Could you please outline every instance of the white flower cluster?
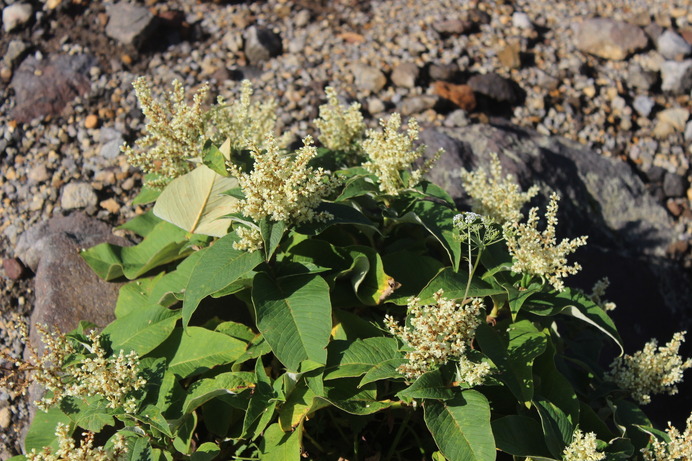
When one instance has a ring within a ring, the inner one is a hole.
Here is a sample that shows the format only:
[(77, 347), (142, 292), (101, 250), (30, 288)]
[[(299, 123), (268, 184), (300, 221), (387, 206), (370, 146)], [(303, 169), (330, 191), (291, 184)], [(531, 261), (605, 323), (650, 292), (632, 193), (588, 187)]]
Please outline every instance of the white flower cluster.
[(338, 98), (335, 90), (331, 87), (327, 87), (325, 91), (327, 98), (327, 104), (319, 106), (319, 118), (314, 121), (314, 125), (320, 130), (319, 141), (327, 148), (333, 150), (350, 151), (358, 149), (358, 142), (362, 139), (365, 132), (365, 124), (360, 110), (361, 106), (356, 102), (345, 108), (339, 104)]
[[(436, 155), (417, 170), (411, 170), (412, 164), (422, 157), (426, 149), (425, 144), (415, 148), (413, 144), (418, 138), (419, 128), (416, 120), (411, 118), (408, 122), (408, 128), (406, 133), (397, 132), (401, 126), (401, 116), (397, 113), (393, 113), (388, 120), (381, 119), (379, 124), (383, 127), (383, 131), (368, 130), (366, 137), (362, 144), (363, 150), (370, 160), (361, 165), (379, 178), (379, 189), (386, 194), (395, 195), (405, 189), (415, 186), (441, 154), (442, 150), (438, 151)], [(401, 176), (404, 172), (409, 175), (405, 181)]]
[(587, 237), (583, 236), (570, 240), (565, 238), (557, 245), (555, 234), (555, 228), (557, 224), (558, 196), (554, 192), (550, 198), (545, 217), (547, 222), (546, 228), (542, 233), (538, 229), (538, 208), (531, 208), (527, 222), (508, 224), (504, 225), (504, 233), (508, 249), (514, 260), (512, 271), (519, 273), (524, 273), (544, 277), (557, 291), (562, 291), (565, 287), (561, 279), (580, 270), (581, 266), (577, 263), (571, 266), (567, 265), (567, 256), (586, 243)]
[[(240, 167), (234, 164), (228, 164), (228, 171), (238, 179), (244, 198), (237, 202), (237, 211), (257, 223), (264, 218), (277, 222), (282, 221), (295, 224), (330, 218), (327, 214), (314, 211), (322, 200), (336, 188), (337, 178), (331, 177), (329, 172), (322, 169), (308, 166), (309, 162), (317, 153), (310, 135), (303, 139), (304, 146), (291, 155), (282, 153), (273, 136), (268, 136), (264, 143), (265, 151), (258, 146), (253, 146), (251, 152), (255, 162), (251, 173), (243, 172)], [(252, 230), (240, 232), (241, 240), (237, 245), (238, 249), (254, 250), (262, 243), (258, 240), (259, 232)]]
[[(209, 110), (205, 131), (206, 138), (219, 145), (229, 138), (232, 150), (240, 150), (256, 146), (263, 149), (263, 143), (269, 136), (273, 136), (276, 130), (276, 112), (277, 104), (275, 100), (269, 99), (259, 104), (253, 104), (251, 100), (253, 92), (252, 85), (249, 80), (242, 80), (240, 98), (231, 104), (227, 103), (220, 95), (217, 99), (217, 104)], [(286, 133), (279, 141), (280, 146), (285, 146), (291, 133)]]
[(578, 429), (573, 434), (572, 442), (563, 450), (563, 461), (600, 461), (605, 459), (606, 455), (597, 451), (597, 441), (595, 433), (591, 432), (585, 433)]
[(537, 194), (539, 190), (537, 186), (532, 186), (527, 192), (523, 193), (511, 174), (503, 177), (501, 165), (497, 155), (494, 152), (491, 156), (489, 175), (484, 169), (479, 169), (472, 172), (464, 170), (461, 171), (462, 182), (467, 193), (472, 198), (472, 209), (476, 212), (486, 216), (500, 224), (519, 222), (522, 218), (521, 210), (524, 204)]
[(126, 354), (122, 350), (116, 355), (108, 357), (100, 342), (100, 335), (94, 332), (87, 335), (91, 345), (85, 345), (89, 350), (83, 359), (72, 362), (69, 357), (79, 352), (65, 335), (48, 332), (46, 326), (39, 327), (46, 352), (39, 358), (35, 357), (37, 363), (34, 367), (34, 380), (51, 393), (35, 404), (45, 410), (57, 403), (66, 396), (77, 397), (99, 396), (105, 399), (109, 408), (116, 409), (120, 408), (129, 413), (136, 411), (136, 400), (131, 394), (141, 388), (147, 383), (139, 374), (139, 357), (134, 351)]
[(109, 452), (105, 451), (103, 447), (94, 447), (94, 433), (90, 432), (83, 432), (79, 447), (77, 447), (74, 440), (71, 436), (68, 424), (58, 423), (55, 434), (58, 439), (58, 448), (54, 454), (49, 447), (44, 447), (40, 453), (34, 449), (25, 455), (28, 461), (116, 461), (122, 459), (127, 452), (127, 448), (124, 438), (118, 434), (115, 438), (112, 450)]
[(385, 324), (391, 333), (399, 337), (412, 349), (404, 354), (407, 362), (399, 367), (398, 371), (410, 379), (414, 379), (440, 365), (452, 360), (459, 361), (459, 379), (472, 386), (481, 384), (485, 375), (490, 372), (490, 366), (486, 363), (474, 363), (466, 357), (477, 328), (481, 322), (481, 310), (484, 304), (480, 298), (472, 298), (464, 306), (446, 298), (442, 289), (434, 294), (435, 304), (421, 306), (419, 298), (410, 298), (408, 305), (408, 312), (410, 327), (401, 326), (390, 316), (385, 316)]
[(595, 303), (600, 306), (603, 310), (608, 311), (614, 310), (617, 307), (615, 303), (603, 299), (606, 290), (610, 284), (608, 277), (604, 277), (596, 282), (592, 289), (592, 293), (588, 297)]
[(140, 77), (132, 83), (146, 119), (146, 135), (135, 142), (136, 150), (126, 144), (121, 147), (122, 152), (126, 154), (131, 165), (142, 168), (146, 173), (155, 173), (160, 177), (146, 184), (152, 187), (163, 187), (173, 179), (190, 171), (193, 165), (190, 160), (198, 157), (204, 141), (205, 113), (203, 105), (210, 89), (205, 84), (194, 94), (192, 106), (188, 106), (185, 101), (185, 93), (182, 83), (177, 80), (173, 81), (173, 89), (161, 103), (152, 97), (151, 89), (145, 77)]
[(623, 389), (628, 390), (635, 401), (642, 405), (650, 403), (652, 394), (666, 394), (673, 395), (677, 393), (676, 384), (682, 382), (684, 370), (692, 367), (692, 359), (684, 360), (678, 353), (681, 344), (685, 339), (686, 332), (679, 332), (674, 334), (672, 340), (663, 347), (657, 347), (658, 343), (654, 338), (644, 346), (643, 350), (635, 352), (632, 356), (617, 357), (610, 366), (610, 370), (606, 373), (605, 378), (613, 382)]
[(686, 421), (686, 430), (681, 434), (678, 429), (670, 425), (666, 430), (671, 442), (665, 442), (654, 439), (649, 448), (642, 449), (642, 453), (645, 461), (688, 461), (692, 460), (692, 414)]

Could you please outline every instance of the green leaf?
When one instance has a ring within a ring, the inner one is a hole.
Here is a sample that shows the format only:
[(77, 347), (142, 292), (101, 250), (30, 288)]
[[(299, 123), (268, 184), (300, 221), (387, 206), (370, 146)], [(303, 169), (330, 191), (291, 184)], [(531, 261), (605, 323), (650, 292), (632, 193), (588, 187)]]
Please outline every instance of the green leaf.
[(116, 318), (122, 317), (136, 310), (139, 306), (149, 304), (149, 296), (155, 285), (160, 281), (163, 274), (152, 277), (135, 280), (127, 283), (121, 286), (115, 308), (115, 314)]
[(261, 220), (259, 224), (260, 232), (263, 242), (263, 247), (262, 249), (265, 255), (265, 260), (269, 261), (279, 245), (286, 230), (286, 225), (283, 221), (277, 222), (270, 221), (270, 220), (266, 218)]
[(414, 189), (422, 192), (427, 196), (435, 198), (444, 200), (448, 205), (454, 206), (454, 200), (445, 190), (439, 186), (429, 181), (423, 180), (416, 185)]
[(520, 290), (511, 285), (503, 285), (503, 286), (507, 293), (507, 302), (508, 302), (513, 322), (515, 321), (519, 312), (526, 301), (533, 295), (539, 291), (538, 289), (532, 289)]
[(184, 454), (189, 454), (190, 450), (190, 446), (197, 426), (198, 419), (196, 413), (191, 413), (185, 415), (181, 424), (177, 429), (176, 436), (173, 441), (173, 445), (175, 449)]
[(267, 413), (273, 413), (276, 402), (272, 400), (277, 396), (271, 385), (271, 379), (267, 375), (261, 360), (258, 359), (255, 364), (256, 385), (246, 411), (243, 423), (243, 436), (247, 436), (254, 439), (253, 435), (262, 431), (265, 427), (258, 427), (253, 432), (252, 429), (256, 422), (262, 418)]
[(115, 421), (112, 414), (113, 411), (107, 408), (104, 399), (98, 396), (92, 396), (90, 397), (64, 397), (60, 403), (60, 409), (72, 419), (76, 425), (86, 430), (97, 433), (101, 431), (106, 425), (113, 426)]
[(55, 435), (56, 428), (59, 423), (68, 424), (71, 433), (75, 426), (70, 417), (61, 411), (59, 406), (54, 406), (46, 412), (37, 410), (25, 438), (24, 443), (25, 450), (29, 452), (33, 449), (40, 452), (43, 447), (52, 447), (54, 452), (58, 448), (57, 439)]
[(170, 336), (154, 353), (160, 352), (168, 358), (168, 371), (184, 378), (202, 373), (216, 366), (231, 363), (243, 354), (246, 347), (246, 343), (226, 335), (199, 327), (189, 327), (184, 332), (182, 328), (176, 328)]
[(355, 176), (346, 181), (340, 194), (335, 201), (340, 202), (353, 198), (365, 195), (379, 193), (379, 187), (373, 180), (371, 176)]
[(545, 458), (551, 456), (545, 444), (542, 429), (540, 423), (534, 419), (526, 416), (518, 415), (509, 415), (493, 421), (491, 424), (496, 444), (498, 449), (504, 452), (515, 456), (524, 457), (541, 457)]
[(279, 422), (283, 431), (291, 431), (302, 423), (308, 415), (321, 408), (328, 406), (326, 402), (318, 399), (314, 391), (302, 380), (289, 394), (284, 404), (279, 411)]
[(142, 205), (151, 203), (155, 201), (159, 196), (162, 190), (151, 188), (147, 186), (142, 186), (141, 190), (136, 197), (132, 200), (132, 205)]
[(312, 235), (318, 235), (330, 227), (339, 224), (351, 224), (366, 230), (379, 234), (380, 230), (373, 222), (357, 209), (344, 203), (334, 203), (324, 202), (315, 210), (318, 212), (328, 212), (332, 217), (323, 221), (315, 221), (299, 225), (296, 230), (301, 234)]
[(396, 338), (375, 337), (362, 340), (358, 338), (354, 341), (331, 341), (327, 348), (328, 356), (324, 379), (328, 380), (345, 377), (355, 377), (363, 375), (382, 362), (393, 359), (402, 359)]
[(144, 356), (165, 341), (173, 331), (180, 316), (180, 310), (172, 310), (155, 304), (142, 307), (116, 320), (110, 324), (102, 331), (102, 335), (110, 340), (113, 351), (123, 350), (128, 351), (133, 350), (140, 356)]
[(298, 426), (293, 432), (283, 432), (278, 423), (275, 423), (267, 428), (260, 443), (261, 453), (262, 451), (261, 459), (265, 459), (275, 461), (301, 461), (301, 456), (302, 426)]
[(194, 268), (201, 258), (209, 248), (204, 248), (192, 253), (187, 257), (172, 271), (162, 276), (153, 286), (149, 295), (149, 302), (159, 304), (165, 307), (169, 307), (182, 299), (184, 295), (185, 290), (189, 284), (190, 277)]
[(560, 459), (566, 446), (570, 444), (572, 439), (576, 423), (570, 422), (568, 415), (557, 406), (551, 402), (537, 395), (533, 402), (535, 405), (540, 417), (546, 444), (550, 452), (555, 458)]
[(183, 413), (188, 414), (215, 397), (228, 394), (238, 394), (248, 389), (253, 388), (256, 380), (255, 374), (250, 372), (229, 372), (222, 373), (212, 378), (202, 379), (197, 381), (190, 385), (183, 407)]
[(154, 405), (148, 405), (132, 417), (142, 422), (149, 425), (163, 434), (170, 438), (174, 438), (167, 421), (164, 417), (160, 408)]
[(396, 369), (407, 361), (403, 358), (398, 358), (385, 361), (375, 365), (365, 374), (358, 385), (359, 388), (369, 383), (385, 379), (390, 379), (403, 378), (403, 375)]
[(244, 324), (231, 321), (219, 323), (215, 328), (214, 331), (223, 333), (234, 338), (238, 339), (247, 343), (251, 342), (257, 335), (255, 333), (250, 327)]
[(138, 278), (156, 267), (163, 265), (184, 257), (187, 253), (184, 249), (187, 243), (186, 233), (177, 227), (165, 222), (160, 222), (155, 227), (137, 246), (123, 247), (106, 243), (98, 245), (80, 253), (84, 259), (99, 277), (108, 281), (124, 276), (131, 280)]
[(382, 256), (383, 263), (385, 272), (391, 276), (401, 286), (395, 290), (391, 297), (387, 297), (387, 302), (392, 302), (401, 305), (405, 305), (410, 297), (418, 294), (438, 273), (443, 268), (443, 264), (437, 259), (407, 250), (401, 250), (395, 252), (386, 254)]
[(429, 401), (424, 402), (424, 416), (425, 422), (442, 454), (451, 461), (491, 461), (496, 459), (495, 443), (490, 423), (490, 409), (488, 401), (483, 394), (473, 390), (466, 390), (459, 394), (454, 399), (443, 402)]
[(462, 256), (462, 251), (460, 241), (456, 238), (455, 227), (453, 223), (453, 219), (458, 213), (448, 205), (442, 204), (437, 202), (416, 200), (405, 215), (396, 220), (400, 222), (411, 222), (420, 224), (438, 240), (445, 250), (452, 264), (453, 270), (458, 270)]
[(185, 292), (183, 306), (183, 326), (187, 327), (192, 316), (202, 299), (218, 291), (222, 290), (249, 273), (264, 260), (261, 252), (250, 252), (234, 249), (232, 245), (240, 239), (236, 234), (232, 233), (227, 235), (215, 242), (203, 255), (193, 269)]
[(364, 415), (371, 414), (390, 407), (394, 403), (390, 400), (383, 400), (381, 401), (377, 399), (377, 387), (376, 383), (371, 383), (358, 387), (358, 378), (343, 378), (324, 382), (325, 396), (321, 398), (327, 401), (336, 407), (348, 413), (356, 415)]
[[(468, 275), (464, 272), (454, 272), (451, 268), (447, 267), (439, 272), (423, 289), (418, 296), (423, 304), (429, 304), (434, 302), (434, 294), (440, 289), (444, 290), (444, 296), (449, 299), (462, 299), (466, 291), (468, 280)], [(483, 297), (490, 296), (495, 294), (504, 293), (504, 290), (492, 287), (475, 276), (472, 279), (468, 294), (469, 297)]]
[(393, 291), (395, 283), (393, 279), (384, 272), (382, 260), (376, 250), (372, 248), (363, 246), (350, 246), (346, 248), (353, 261), (350, 268), (342, 273), (339, 277), (348, 276), (354, 291), (359, 301), (366, 305), (378, 305), (385, 301)]
[(546, 342), (546, 349), (544, 353), (535, 359), (533, 367), (534, 376), (537, 383), (537, 392), (545, 398), (557, 406), (569, 416), (571, 422), (576, 424), (580, 419), (580, 406), (579, 401), (570, 381), (559, 371), (555, 363), (556, 349), (551, 339)]
[(347, 340), (362, 339), (373, 337), (379, 337), (383, 334), (380, 327), (372, 322), (368, 321), (361, 316), (341, 309), (334, 309), (333, 313), (336, 323), (332, 330), (332, 335), (333, 339)]
[(230, 160), (230, 137), (223, 144), (220, 148), (216, 146), (209, 140), (206, 141), (203, 147), (202, 154), (202, 160), (203, 164), (216, 173), (225, 177), (231, 176), (226, 167), (226, 162)]
[(238, 186), (237, 178), (222, 176), (206, 166), (201, 165), (188, 173), (175, 179), (167, 185), (157, 200), (153, 210), (155, 215), (191, 233), (220, 237), (227, 235), (231, 220), (225, 216), (236, 211), (238, 199), (221, 193)]
[(120, 230), (127, 230), (141, 237), (145, 237), (159, 224), (164, 221), (154, 215), (151, 210), (137, 216), (116, 228)]
[(205, 442), (199, 446), (195, 452), (190, 456), (190, 461), (213, 461), (216, 457), (220, 455), (221, 451), (219, 446), (215, 443), (209, 442)]
[(331, 307), (328, 284), (319, 276), (311, 274), (298, 275), (277, 280), (265, 273), (258, 273), (253, 280), (252, 299), (255, 309), (258, 328), (276, 356), (289, 370), (297, 371), (301, 361), (308, 359), (324, 364), (327, 357), (326, 347), (329, 341), (332, 324)]
[(404, 399), (424, 399), (447, 400), (452, 399), (455, 395), (451, 387), (451, 381), (444, 378), (441, 370), (437, 369), (425, 373), (419, 377), (407, 388), (397, 394), (397, 397)]
[[(537, 330), (527, 319), (513, 324), (499, 323), (496, 329), (484, 323), (479, 326), (476, 331), (476, 338), (482, 352), (491, 359), (500, 371), (499, 379), (506, 384), (515, 397), (521, 402), (529, 402), (533, 397), (533, 379), (532, 368), (534, 359), (545, 351), (547, 341), (545, 335)], [(506, 328), (506, 337), (498, 332)]]
[(153, 461), (157, 460), (147, 437), (138, 437), (130, 439), (127, 453), (126, 455), (130, 461)]

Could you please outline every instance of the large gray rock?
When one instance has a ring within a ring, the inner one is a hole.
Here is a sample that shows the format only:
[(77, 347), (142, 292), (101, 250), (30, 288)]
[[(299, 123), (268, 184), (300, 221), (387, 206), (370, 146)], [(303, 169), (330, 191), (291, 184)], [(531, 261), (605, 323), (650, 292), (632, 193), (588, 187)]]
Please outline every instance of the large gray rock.
[(606, 297), (621, 306), (612, 313), (626, 343), (639, 348), (647, 338), (656, 336), (667, 342), (674, 331), (683, 330), (691, 326), (692, 280), (677, 264), (666, 258), (666, 249), (678, 239), (666, 210), (647, 192), (642, 181), (625, 163), (598, 155), (580, 144), (557, 137), (548, 137), (508, 124), (494, 126), (476, 125), (453, 129), (439, 128), (426, 130), (421, 135), (421, 142), (427, 144), (430, 154), (442, 146), (447, 151), (429, 174), (430, 179), (444, 187), (465, 208), (466, 198), (458, 175), (461, 168), (472, 169), (489, 166), (490, 153), (497, 152), (505, 171), (514, 175), (524, 190), (535, 184), (541, 188), (543, 199), (537, 202), (544, 207), (549, 191), (556, 191), (561, 195), (558, 232), (567, 237), (589, 235), (587, 247), (578, 250), (576, 257), (585, 269), (581, 273), (568, 279), (569, 284), (589, 289), (598, 278), (608, 276), (612, 283)]
[(646, 47), (648, 43), (648, 38), (642, 29), (634, 25), (624, 22), (606, 18), (592, 18), (573, 25), (575, 45), (579, 50), (602, 58), (613, 60), (623, 60), (629, 55)]
[(661, 66), (661, 77), (662, 79), (661, 90), (675, 94), (681, 94), (686, 92), (692, 90), (692, 59), (688, 59), (681, 62), (675, 61), (665, 61)]
[(140, 47), (148, 37), (149, 38), (156, 28), (156, 18), (147, 8), (126, 2), (121, 2), (111, 5), (109, 5), (107, 9), (109, 20), (105, 31), (107, 36), (116, 40), (125, 45), (132, 45), (136, 47)]
[(682, 37), (671, 30), (666, 30), (656, 40), (657, 49), (660, 54), (667, 59), (674, 60), (680, 57), (684, 57), (692, 53), (692, 46)]
[(37, 346), (41, 343), (33, 325), (37, 323), (59, 328), (63, 332), (67, 332), (75, 328), (80, 320), (85, 320), (103, 327), (113, 320), (113, 314), (119, 288), (121, 284), (105, 282), (99, 279), (78, 253), (81, 249), (88, 248), (103, 242), (107, 242), (123, 246), (129, 244), (127, 240), (112, 234), (111, 227), (82, 213), (73, 213), (72, 215), (55, 217), (33, 227), (21, 235), (15, 250), (16, 256), (36, 274), (35, 283), (35, 303), (30, 322), (32, 327), (30, 335), (32, 343)]

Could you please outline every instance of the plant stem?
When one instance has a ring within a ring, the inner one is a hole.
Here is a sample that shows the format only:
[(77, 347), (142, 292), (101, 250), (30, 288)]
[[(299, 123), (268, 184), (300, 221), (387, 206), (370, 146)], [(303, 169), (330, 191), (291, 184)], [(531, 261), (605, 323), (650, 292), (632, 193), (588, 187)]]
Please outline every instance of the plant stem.
[(411, 417), (412, 413), (411, 411), (407, 411), (404, 419), (398, 429), (394, 439), (388, 451), (384, 461), (390, 461), (394, 453), (395, 449), (399, 442), (406, 428)]

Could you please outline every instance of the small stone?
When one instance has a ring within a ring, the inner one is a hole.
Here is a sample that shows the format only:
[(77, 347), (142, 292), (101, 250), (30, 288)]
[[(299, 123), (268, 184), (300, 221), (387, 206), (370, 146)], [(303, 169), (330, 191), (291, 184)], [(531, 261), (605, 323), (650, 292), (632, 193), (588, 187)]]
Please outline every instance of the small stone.
[(12, 40), (8, 45), (6, 53), (3, 57), (3, 61), (7, 66), (11, 68), (15, 67), (18, 63), (24, 56), (29, 47), (26, 43), (20, 40)]
[(84, 182), (73, 182), (63, 186), (61, 201), (61, 207), (64, 209), (69, 209), (84, 208), (96, 205), (98, 199), (92, 187), (88, 184)]
[(692, 52), (692, 45), (688, 44), (685, 39), (671, 30), (667, 30), (661, 34), (656, 42), (658, 52), (667, 59), (672, 60), (683, 58)]
[(0, 409), (0, 428), (4, 429), (8, 429), (10, 427), (12, 420), (11, 422), (11, 417), (10, 408), (8, 407), (4, 407)]
[(402, 63), (395, 67), (391, 76), (392, 81), (396, 86), (404, 88), (413, 88), (419, 75), (419, 68), (413, 63), (408, 62), (406, 63)]
[(664, 28), (660, 25), (654, 22), (651, 22), (645, 26), (643, 30), (652, 41), (656, 43), (658, 39), (662, 34), (664, 32)]
[(51, 176), (44, 164), (38, 164), (30, 169), (27, 176), (30, 181), (37, 183), (41, 183), (47, 181)]
[(680, 197), (684, 196), (687, 188), (687, 185), (684, 177), (673, 173), (667, 172), (664, 177), (663, 184), (663, 191), (666, 197)]
[(651, 87), (655, 84), (658, 78), (657, 73), (652, 71), (647, 71), (638, 65), (633, 65), (629, 67), (627, 82), (631, 87), (640, 89), (644, 91), (649, 91)]
[(692, 58), (681, 62), (673, 61), (665, 61), (661, 67), (661, 76), (662, 80), (661, 89), (674, 94), (680, 94), (688, 92), (692, 89)]
[(530, 30), (534, 28), (533, 24), (529, 17), (526, 13), (517, 11), (513, 13), (512, 18), (512, 23), (514, 27), (521, 29)]
[(367, 101), (367, 109), (370, 114), (377, 114), (383, 112), (386, 108), (384, 103), (378, 98), (369, 98)]
[(136, 47), (140, 47), (146, 39), (150, 37), (156, 28), (156, 21), (155, 17), (147, 8), (126, 2), (121, 2), (107, 6), (107, 11), (109, 19), (105, 32), (108, 37), (112, 38), (125, 45), (133, 45)]
[(499, 51), (497, 55), (500, 62), (503, 66), (512, 69), (519, 68), (521, 67), (520, 46), (518, 43), (513, 43), (505, 46)]
[(10, 32), (16, 28), (28, 22), (32, 18), (33, 10), (31, 4), (25, 3), (14, 3), (5, 7), (2, 14), (3, 25), (5, 32)]
[(513, 81), (503, 77), (495, 73), (490, 73), (472, 76), (469, 80), (468, 84), (474, 92), (482, 94), (495, 101), (507, 103), (511, 105), (519, 103), (522, 98), (522, 89)]
[(104, 200), (99, 203), (100, 207), (108, 211), (110, 214), (117, 214), (120, 210), (120, 206), (115, 199), (111, 198), (110, 199)]
[(299, 28), (305, 27), (309, 23), (311, 16), (309, 9), (303, 9), (296, 14), (293, 19), (294, 25)]
[(85, 128), (90, 129), (96, 128), (99, 122), (98, 116), (94, 114), (89, 114), (85, 119), (84, 124)]
[(227, 50), (236, 53), (242, 49), (243, 40), (241, 35), (237, 32), (235, 30), (231, 30), (224, 35), (221, 40), (222, 44), (226, 47)]
[(1, 78), (3, 82), (9, 82), (11, 79), (13, 75), (12, 69), (6, 66), (2, 66), (0, 69), (0, 80)]
[(633, 107), (637, 112), (639, 114), (644, 117), (648, 117), (652, 110), (655, 105), (655, 101), (649, 97), (643, 95), (639, 95), (635, 97), (633, 103)]
[(437, 102), (437, 98), (433, 96), (425, 95), (415, 96), (404, 99), (401, 105), (401, 114), (407, 116), (423, 112), (434, 107), (435, 103)]
[(384, 74), (379, 69), (358, 63), (352, 69), (355, 79), (355, 85), (360, 91), (374, 93), (379, 92), (386, 84), (387, 80)]
[(62, 2), (62, 0), (47, 0), (45, 4), (46, 7), (50, 10), (52, 10), (58, 7)]
[(449, 114), (447, 116), (444, 122), (444, 126), (451, 127), (463, 127), (469, 125), (469, 120), (464, 110), (459, 109), (453, 111)]
[(692, 142), (692, 120), (691, 120), (687, 122), (684, 133), (684, 137), (685, 141), (690, 142)]
[(16, 258), (10, 258), (8, 259), (3, 259), (2, 263), (5, 274), (9, 279), (14, 280), (18, 280), (24, 275), (25, 269), (24, 265)]
[(244, 52), (251, 64), (257, 64), (261, 62), (266, 61), (282, 53), (282, 46), (281, 37), (270, 29), (253, 26), (246, 30), (245, 39)]
[(439, 81), (434, 83), (434, 92), (441, 97), (452, 102), (468, 113), (469, 112), (476, 108), (476, 99), (472, 88), (468, 85), (460, 85)]
[(121, 184), (121, 188), (126, 191), (128, 191), (132, 189), (133, 188), (135, 184), (135, 180), (131, 177), (129, 177)]
[(670, 124), (678, 131), (682, 132), (689, 117), (689, 111), (684, 108), (672, 108), (661, 111), (658, 115), (658, 119), (665, 122)]
[(432, 64), (428, 69), (428, 74), (431, 80), (438, 80), (447, 81), (451, 80), (459, 69), (456, 64)]
[(463, 34), (469, 31), (472, 27), (472, 23), (469, 21), (461, 19), (449, 19), (451, 20), (437, 21), (432, 24), (433, 29), (439, 33), (445, 35), (456, 35)]
[(629, 55), (646, 47), (648, 43), (648, 39), (646, 35), (639, 27), (623, 22), (605, 18), (595, 18), (586, 20), (573, 26), (575, 42), (575, 46), (581, 51), (603, 58), (613, 60), (623, 60)]

